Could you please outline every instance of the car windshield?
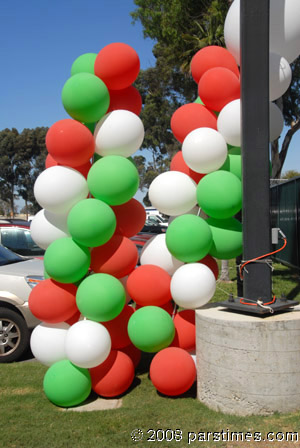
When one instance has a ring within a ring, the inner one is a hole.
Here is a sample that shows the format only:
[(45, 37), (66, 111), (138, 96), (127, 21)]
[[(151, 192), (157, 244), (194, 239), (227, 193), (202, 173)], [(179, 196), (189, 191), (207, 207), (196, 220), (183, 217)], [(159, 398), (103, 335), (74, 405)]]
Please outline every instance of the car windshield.
[(24, 261), (24, 259), (18, 255), (11, 251), (1, 245), (0, 246), (0, 266), (4, 266), (10, 264)]
[(30, 233), (30, 229), (25, 228), (11, 227), (3, 227), (1, 230), (1, 242), (4, 246), (13, 251), (21, 255), (26, 256), (39, 256), (44, 254), (45, 250), (39, 247), (33, 240)]

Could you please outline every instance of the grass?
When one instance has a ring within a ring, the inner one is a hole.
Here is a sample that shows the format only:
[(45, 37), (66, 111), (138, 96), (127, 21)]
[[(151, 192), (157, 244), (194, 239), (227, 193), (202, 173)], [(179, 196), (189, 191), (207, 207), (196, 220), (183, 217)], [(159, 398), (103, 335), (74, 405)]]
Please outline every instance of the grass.
[[(0, 448), (103, 448), (148, 447), (147, 437), (151, 439), (152, 431), (147, 434), (147, 430), (181, 430), (182, 433), (177, 432), (177, 437), (183, 440), (153, 441), (161, 447), (178, 446), (188, 447), (188, 433), (192, 431), (192, 439), (200, 432), (218, 432), (225, 431), (225, 438), (227, 430), (238, 432), (261, 432), (263, 439), (268, 432), (298, 432), (300, 445), (300, 412), (289, 414), (276, 414), (264, 417), (259, 416), (245, 417), (230, 416), (210, 410), (196, 399), (196, 386), (182, 396), (175, 398), (166, 397), (158, 393), (153, 386), (148, 376), (148, 370), (151, 357), (145, 355), (137, 371), (136, 379), (130, 390), (122, 396), (123, 406), (118, 409), (78, 413), (71, 410), (65, 411), (49, 402), (43, 392), (42, 386), (43, 376), (48, 368), (35, 361), (0, 365), (0, 395), (1, 425)], [(276, 295), (284, 293), (290, 298), (299, 298), (299, 274), (295, 271), (276, 264), (273, 276), (273, 288)], [(221, 441), (204, 442), (204, 446), (233, 448), (242, 446), (266, 448), (272, 446), (278, 447), (297, 446), (292, 442), (242, 442), (240, 440), (231, 442)], [(227, 292), (236, 295), (236, 272), (233, 261), (230, 266), (231, 283), (217, 285), (223, 290), (218, 289), (214, 301), (225, 300)], [(143, 441), (132, 441), (131, 432), (135, 429), (141, 429), (144, 434)], [(190, 446), (198, 446), (202, 443), (196, 439)], [(162, 438), (163, 432), (157, 432), (158, 438)], [(173, 432), (166, 433), (170, 440)]]

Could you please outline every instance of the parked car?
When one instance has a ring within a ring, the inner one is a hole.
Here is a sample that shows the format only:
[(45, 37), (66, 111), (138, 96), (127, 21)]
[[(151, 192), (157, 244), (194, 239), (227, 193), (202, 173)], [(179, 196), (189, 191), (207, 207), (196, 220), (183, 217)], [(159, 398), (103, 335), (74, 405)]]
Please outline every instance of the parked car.
[(168, 226), (168, 220), (159, 215), (154, 215), (149, 214), (148, 216), (147, 214), (147, 222), (151, 223), (152, 224), (157, 224), (161, 226), (167, 228)]
[(152, 222), (147, 219), (144, 226), (141, 231), (141, 232), (148, 233), (154, 233), (156, 234), (165, 233), (167, 229), (167, 227), (164, 227), (157, 223)]
[(20, 255), (28, 257), (40, 257), (44, 255), (45, 250), (39, 247), (33, 240), (30, 233), (30, 223), (26, 221), (20, 220), (0, 220), (0, 244), (15, 252)]
[(25, 259), (1, 245), (0, 246), (0, 363), (11, 362), (18, 360), (29, 347), (30, 335), (30, 329), (34, 328), (39, 322), (32, 314), (28, 306), (28, 298), (33, 287), (43, 280), (44, 276), (44, 270), (43, 261), (38, 259)]

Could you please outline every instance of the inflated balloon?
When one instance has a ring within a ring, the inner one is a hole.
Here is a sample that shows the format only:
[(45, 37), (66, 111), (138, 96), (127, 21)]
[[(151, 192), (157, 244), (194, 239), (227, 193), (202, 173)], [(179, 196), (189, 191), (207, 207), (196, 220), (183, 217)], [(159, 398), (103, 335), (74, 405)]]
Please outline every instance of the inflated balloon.
[(110, 98), (110, 103), (109, 107), (108, 112), (119, 109), (131, 111), (137, 115), (139, 115), (142, 109), (142, 98), (139, 91), (132, 85), (124, 89), (118, 90), (109, 90)]
[(182, 151), (178, 151), (173, 157), (170, 164), (170, 171), (179, 171), (183, 173), (188, 175), (190, 178), (194, 180), (197, 185), (200, 180), (205, 174), (195, 172), (187, 165), (183, 157)]
[(119, 349), (123, 348), (127, 346), (131, 343), (130, 339), (128, 335), (127, 327), (129, 319), (134, 312), (134, 307), (127, 305), (125, 305), (121, 313), (117, 317), (112, 320), (108, 321), (102, 323), (108, 331), (110, 335), (111, 339), (111, 343), (112, 349)]
[(166, 233), (166, 244), (168, 249), (174, 257), (184, 262), (196, 262), (208, 254), (212, 244), (212, 234), (210, 228), (205, 220), (197, 216), (188, 214), (177, 217), (172, 223), (170, 223)]
[(120, 314), (125, 304), (125, 293), (124, 288), (120, 281), (111, 275), (101, 273), (91, 275), (84, 279), (79, 286), (76, 297), (76, 301), (78, 308), (85, 318), (98, 322), (103, 322), (112, 320)]
[(121, 156), (112, 155), (101, 158), (95, 163), (94, 163), (89, 172), (87, 181), (91, 193), (94, 197), (103, 201), (110, 205), (120, 205), (129, 201), (134, 196), (138, 189), (139, 185), (139, 175), (136, 167), (131, 161)]
[(45, 394), (49, 400), (57, 406), (68, 407), (76, 406), (86, 400), (90, 394), (91, 390), (91, 378), (88, 370), (74, 365), (68, 360), (61, 360), (50, 367), (47, 371), (44, 378), (43, 385)]
[(196, 309), (208, 303), (215, 293), (216, 285), (215, 277), (212, 271), (206, 265), (199, 263), (188, 263), (178, 269), (174, 274), (171, 281), (171, 291), (172, 297), (176, 304), (183, 308), (190, 309)]
[(239, 78), (239, 70), (235, 60), (231, 53), (226, 49), (219, 46), (210, 45), (203, 48), (196, 53), (193, 57), (191, 61), (191, 72), (194, 80), (198, 84), (203, 74), (208, 70), (212, 68), (218, 67), (222, 67), (226, 68), (230, 70)]
[(196, 129), (187, 135), (182, 146), (182, 155), (184, 160), (189, 167), (196, 172), (201, 173), (209, 173), (219, 169), (225, 161), (227, 156), (227, 145), (223, 136), (217, 131), (211, 128), (201, 127), (203, 128)]
[(109, 106), (109, 92), (104, 82), (96, 76), (90, 73), (77, 73), (67, 80), (62, 91), (62, 103), (67, 113), (76, 120), (88, 123), (93, 123), (100, 120), (107, 111)]
[(237, 154), (230, 153), (230, 149), (226, 160), (220, 169), (221, 170), (228, 171), (235, 175), (241, 180), (242, 178), (242, 160), (241, 155)]
[(155, 265), (165, 270), (169, 275), (173, 275), (173, 273), (184, 263), (181, 261), (176, 259), (169, 251), (166, 244), (166, 234), (159, 234), (152, 237), (144, 246), (141, 252), (140, 257), (140, 265)]
[(141, 351), (131, 343), (129, 345), (123, 348), (119, 349), (121, 351), (130, 357), (136, 369), (141, 359)]
[(126, 354), (118, 350), (112, 350), (107, 360), (97, 367), (90, 370), (90, 372), (92, 383), (92, 388), (95, 393), (104, 397), (115, 397), (120, 395), (127, 391), (133, 381), (135, 373), (134, 372), (134, 365), (132, 359)]
[(195, 315), (195, 311), (186, 309), (181, 311), (176, 314), (173, 321), (175, 328), (175, 336), (172, 342), (171, 346), (175, 347), (179, 347), (185, 350), (190, 351), (195, 350), (196, 340)]
[(119, 280), (122, 284), (124, 288), (126, 296), (126, 304), (130, 304), (128, 303), (132, 301), (132, 300), (128, 293), (126, 285), (127, 283), (128, 275), (121, 278), (119, 278)]
[(139, 149), (144, 139), (144, 127), (140, 118), (135, 114), (127, 110), (116, 110), (107, 114), (100, 120), (96, 126), (94, 133), (96, 147), (95, 150), (100, 156), (117, 155), (125, 157), (129, 157)]
[(94, 272), (101, 273), (106, 273), (114, 276), (118, 278), (122, 278), (132, 272), (138, 261), (138, 250), (134, 243), (126, 237), (116, 234), (105, 244), (99, 247), (94, 248), (91, 253), (91, 268)]
[(152, 182), (150, 185), (148, 193), (151, 204), (161, 212), (167, 215), (174, 216), (185, 213), (195, 206), (197, 201), (196, 196), (196, 184), (189, 176), (181, 172), (175, 171), (168, 171), (158, 175)]
[(216, 111), (220, 111), (226, 104), (239, 98), (240, 98), (240, 82), (238, 77), (229, 69), (222, 67), (216, 67), (208, 70), (203, 74), (199, 82), (198, 89), (199, 96), (207, 107)]
[[(178, 305), (174, 304), (173, 300), (171, 300), (166, 303), (162, 305), (158, 306), (161, 308), (168, 312), (168, 313), (172, 318), (176, 311), (176, 309), (173, 309), (177, 307), (177, 306)], [(143, 306), (136, 304), (135, 309), (136, 310), (140, 309)]]
[(271, 102), (270, 105), (270, 118), (269, 137), (269, 141), (271, 142), (275, 140), (280, 136), (284, 126), (284, 120), (282, 112), (276, 104)]
[(74, 324), (80, 320), (81, 320), (81, 314), (79, 310), (77, 310), (74, 314), (74, 315), (70, 317), (71, 318), (65, 320), (66, 323), (70, 325), (70, 326)]
[(292, 78), (292, 73), (291, 68), (287, 60), (280, 55), (275, 53), (270, 53), (269, 58), (269, 94), (270, 92), (269, 100), (273, 101), (279, 98), (286, 92), (290, 85)]
[(51, 243), (47, 249), (44, 256), (44, 265), (46, 270), (50, 277), (59, 282), (64, 283), (74, 283), (82, 279), (87, 273), (90, 265), (91, 257), (88, 248), (77, 244), (72, 238), (64, 237), (66, 238), (61, 238)]
[[(76, 168), (73, 168), (80, 173), (86, 178), (88, 174), (90, 168), (92, 164), (91, 161), (89, 161), (84, 164), (79, 166), (76, 166)], [(54, 166), (61, 165), (49, 154), (48, 154), (45, 161), (45, 167), (46, 169), (51, 167)]]
[(69, 212), (72, 207), (78, 202), (88, 196), (88, 185), (86, 180), (83, 175), (73, 168), (62, 166), (52, 166), (41, 173), (36, 180), (34, 186), (34, 194), (35, 198), (41, 207), (53, 213), (61, 213), (65, 214)]
[(38, 246), (46, 250), (49, 245), (54, 241), (60, 238), (66, 237), (70, 236), (67, 226), (67, 214), (55, 214), (44, 209), (42, 209), (35, 215), (30, 225), (30, 232), (32, 238)]
[(210, 268), (214, 275), (216, 280), (218, 279), (219, 271), (218, 263), (217, 262), (212, 256), (208, 254), (203, 258), (200, 261), (199, 259), (199, 263), (205, 264), (206, 266)]
[(96, 53), (87, 53), (80, 55), (73, 63), (71, 69), (71, 76), (75, 75), (78, 73), (82, 73), (82, 72), (94, 74), (94, 65), (97, 55)]
[(67, 222), (69, 231), (74, 240), (79, 244), (89, 247), (101, 246), (111, 239), (116, 227), (116, 218), (112, 209), (104, 202), (97, 199), (89, 198), (90, 199), (85, 199), (77, 203), (71, 210), (68, 216)]
[(94, 153), (95, 143), (93, 135), (86, 126), (75, 120), (69, 119), (65, 119), (57, 122), (51, 126), (46, 135), (46, 147), (49, 153), (59, 164), (73, 167), (75, 168), (89, 162)]
[(208, 127), (213, 129), (217, 129), (217, 125), (216, 118), (215, 114), (204, 106), (200, 104), (196, 103), (190, 103), (182, 106), (177, 109), (173, 114), (171, 120), (171, 128), (174, 135), (177, 140), (182, 143), (188, 134), (195, 129), (203, 127)]
[(109, 333), (105, 327), (99, 323), (88, 320), (83, 320), (76, 323), (70, 327), (66, 335), (65, 346), (66, 357), (76, 366), (84, 368), (91, 368), (97, 366), (106, 360), (111, 350), (111, 339)]
[(221, 110), (217, 120), (217, 126), (218, 130), (223, 136), (227, 143), (234, 146), (241, 146), (241, 104), (239, 98), (229, 103)]
[(151, 305), (155, 306), (159, 306), (164, 304), (171, 300), (170, 285), (171, 277), (165, 270), (158, 266), (152, 265), (143, 265), (134, 270), (129, 276), (127, 282), (127, 289), (129, 294), (136, 303), (143, 306), (147, 306)]
[(65, 346), (65, 341), (67, 332), (70, 327), (67, 323), (63, 322), (52, 324), (43, 322), (35, 327), (31, 334), (30, 343), (31, 350), (33, 355), (37, 360), (43, 364), (50, 366), (56, 362), (66, 359)]
[(135, 235), (141, 231), (145, 223), (146, 217), (146, 212), (144, 206), (140, 202), (133, 198), (127, 202), (121, 205), (112, 207), (116, 217), (117, 222), (116, 231), (117, 234), (120, 234), (129, 238)]
[(198, 204), (207, 215), (219, 219), (225, 219), (233, 216), (241, 210), (242, 202), (242, 185), (240, 179), (230, 172), (220, 170), (210, 173), (200, 181), (197, 187), (197, 196)]
[(146, 306), (137, 310), (130, 318), (128, 325), (128, 333), (131, 341), (136, 347), (145, 352), (153, 353), (168, 347), (174, 338), (175, 332), (174, 324), (170, 315), (166, 311), (159, 307), (153, 306)]
[(76, 297), (77, 287), (73, 284), (62, 284), (50, 279), (45, 279), (39, 283), (30, 293), (28, 304), (31, 311), (34, 316), (41, 321), (53, 324), (62, 322), (73, 316), (76, 311), (78, 311), (76, 304)]
[(178, 396), (188, 391), (196, 380), (196, 370), (194, 362), (190, 354), (186, 351), (180, 348), (174, 347), (169, 347), (156, 354), (153, 359), (150, 366), (150, 378), (155, 388), (161, 393), (168, 396)]
[(242, 228), (242, 224), (238, 220), (234, 218), (230, 218), (222, 220), (213, 218), (208, 218), (207, 223), (211, 229), (213, 242), (209, 252), (212, 256), (218, 259), (231, 259), (241, 255), (243, 248)]
[(106, 85), (109, 89), (114, 90), (124, 89), (132, 84), (136, 79), (138, 75), (140, 67), (140, 63), (138, 55), (132, 47), (124, 43), (111, 43), (100, 50), (95, 61), (94, 69), (96, 74)]

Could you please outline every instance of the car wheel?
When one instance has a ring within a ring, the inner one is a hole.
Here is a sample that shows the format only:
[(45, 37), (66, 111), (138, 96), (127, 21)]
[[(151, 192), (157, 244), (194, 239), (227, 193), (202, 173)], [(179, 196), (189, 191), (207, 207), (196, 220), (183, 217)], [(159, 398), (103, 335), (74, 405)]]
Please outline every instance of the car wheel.
[(7, 363), (15, 361), (19, 359), (29, 346), (29, 331), (25, 321), (21, 315), (14, 311), (10, 309), (6, 308), (0, 308), (0, 363)]

